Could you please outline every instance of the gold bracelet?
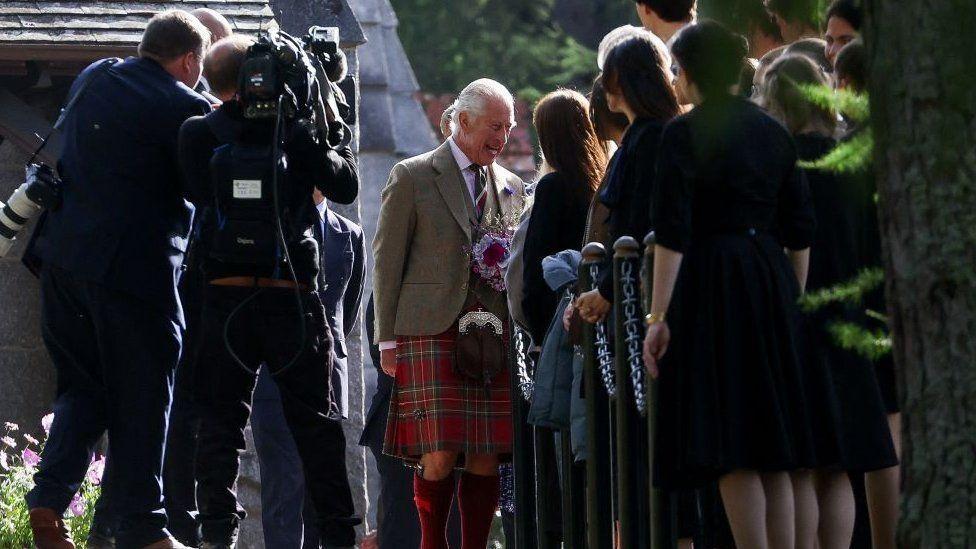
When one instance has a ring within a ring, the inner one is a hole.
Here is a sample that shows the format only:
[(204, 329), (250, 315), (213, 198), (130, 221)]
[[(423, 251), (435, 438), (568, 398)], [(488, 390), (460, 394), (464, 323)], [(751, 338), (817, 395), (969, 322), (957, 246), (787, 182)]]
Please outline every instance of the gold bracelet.
[(653, 312), (646, 315), (644, 320), (646, 325), (649, 326), (660, 322), (664, 322), (666, 314), (665, 312)]

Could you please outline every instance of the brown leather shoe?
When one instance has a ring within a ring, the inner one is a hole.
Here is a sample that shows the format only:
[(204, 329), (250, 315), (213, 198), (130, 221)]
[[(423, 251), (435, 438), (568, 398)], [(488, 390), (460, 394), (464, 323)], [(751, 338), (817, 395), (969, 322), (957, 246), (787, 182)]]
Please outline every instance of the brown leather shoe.
[(171, 537), (167, 537), (151, 544), (142, 549), (193, 549), (189, 547), (182, 544), (178, 541)]
[(69, 533), (63, 520), (55, 511), (49, 508), (36, 508), (29, 511), (29, 518), (36, 549), (75, 549), (75, 545), (70, 541)]

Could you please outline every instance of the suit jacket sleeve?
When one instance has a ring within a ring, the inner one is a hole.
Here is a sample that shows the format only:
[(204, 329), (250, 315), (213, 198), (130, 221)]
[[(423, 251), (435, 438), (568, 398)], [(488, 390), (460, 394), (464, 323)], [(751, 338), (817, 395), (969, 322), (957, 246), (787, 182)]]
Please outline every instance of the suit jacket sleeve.
[(381, 195), (381, 204), (376, 234), (373, 242), (374, 262), (374, 290), (376, 325), (376, 343), (395, 340), (394, 326), (402, 281), (416, 223), (416, 212), (414, 196), (414, 184), (407, 168), (401, 164), (397, 164), (391, 172), (389, 180)]
[(357, 231), (352, 234), (354, 257), (354, 261), (349, 282), (343, 297), (343, 334), (348, 338), (358, 317), (364, 289), (365, 259), (366, 252), (364, 239), (362, 231)]

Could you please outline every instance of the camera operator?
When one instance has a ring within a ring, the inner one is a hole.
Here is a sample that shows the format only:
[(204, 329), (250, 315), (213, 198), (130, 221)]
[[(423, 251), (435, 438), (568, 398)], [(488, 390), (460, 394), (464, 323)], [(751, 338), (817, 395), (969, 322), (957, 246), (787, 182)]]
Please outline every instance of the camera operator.
[(122, 519), (116, 542), (119, 548), (182, 547), (168, 536), (160, 479), (172, 379), (181, 351), (183, 315), (176, 288), (194, 210), (184, 199), (176, 159), (178, 130), (186, 118), (210, 112), (210, 104), (192, 90), (199, 78), (210, 34), (193, 16), (174, 9), (154, 16), (149, 22), (139, 46), (139, 57), (112, 64), (96, 63), (81, 73), (68, 95), (76, 98), (62, 126), (65, 145), (57, 168), (63, 181), (61, 206), (50, 210), (27, 255), (41, 262), (42, 333), (58, 375), (58, 396), (54, 405), (55, 417), (33, 487), (27, 498), (35, 544), (42, 549), (72, 549), (61, 517), (81, 484), (95, 445), (107, 428), (115, 468), (113, 478), (120, 488), (116, 496)]
[[(284, 413), (301, 456), (324, 547), (352, 547), (355, 543), (356, 516), (347, 479), (329, 473), (343, 457), (330, 452), (330, 384), (332, 339), (322, 303), (316, 291), (319, 265), (313, 226), (320, 220), (312, 196), (314, 188), (336, 203), (352, 203), (358, 192), (358, 171), (349, 146), (329, 147), (329, 136), (321, 134), (314, 123), (302, 118), (284, 121), (279, 117), (268, 119), (248, 119), (237, 78), (254, 44), (250, 39), (233, 35), (211, 48), (208, 76), (212, 90), (224, 103), (210, 115), (189, 119), (180, 131), (179, 159), (195, 204), (213, 214), (202, 220), (199, 256), (206, 282), (195, 385), (202, 414), (196, 463), (197, 496), (204, 548), (233, 548), (244, 513), (236, 501), (235, 486), (258, 365), (269, 368), (281, 392)], [(222, 194), (219, 156), (230, 158), (234, 198), (244, 185), (244, 197), (258, 198), (277, 191), (282, 208), (275, 206), (285, 247), (269, 265), (217, 253), (233, 245), (245, 246), (272, 235), (257, 234), (253, 240), (236, 235), (229, 244), (223, 234), (236, 218), (218, 202), (232, 194)], [(247, 176), (241, 164), (249, 151), (271, 149), (279, 133), (284, 161), (272, 189), (265, 184), (270, 177)], [(342, 126), (338, 121), (329, 124), (335, 129)]]

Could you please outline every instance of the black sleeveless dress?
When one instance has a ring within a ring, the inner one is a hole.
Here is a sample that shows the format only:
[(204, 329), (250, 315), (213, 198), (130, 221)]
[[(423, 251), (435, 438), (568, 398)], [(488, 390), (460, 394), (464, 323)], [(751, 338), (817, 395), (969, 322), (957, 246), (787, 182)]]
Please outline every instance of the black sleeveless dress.
[[(862, 325), (869, 324), (864, 305), (835, 303), (804, 314), (802, 320), (801, 357), (807, 371), (807, 393), (810, 404), (819, 466), (850, 471), (869, 471), (890, 467), (898, 463), (886, 418), (886, 410), (873, 365), (869, 360), (839, 346), (830, 331), (831, 325), (840, 322)], [(863, 200), (864, 190), (857, 180), (836, 174), (810, 169), (804, 171), (809, 184), (818, 223), (811, 251), (807, 293), (845, 283), (857, 276), (869, 254), (862, 235), (867, 222)], [(803, 160), (816, 160), (830, 152), (836, 144), (832, 138), (816, 134), (802, 134), (794, 136), (799, 158)]]
[(783, 248), (804, 249), (812, 244), (815, 226), (809, 188), (796, 164), (796, 151), (791, 137), (782, 126), (750, 102), (728, 97), (710, 100), (670, 123), (662, 136), (652, 217), (658, 244), (684, 254), (668, 315), (672, 342), (660, 366), (657, 437), (655, 447), (655, 483), (660, 486), (700, 486), (732, 470), (786, 471), (814, 466), (816, 458), (801, 365), (797, 351), (798, 283)]

